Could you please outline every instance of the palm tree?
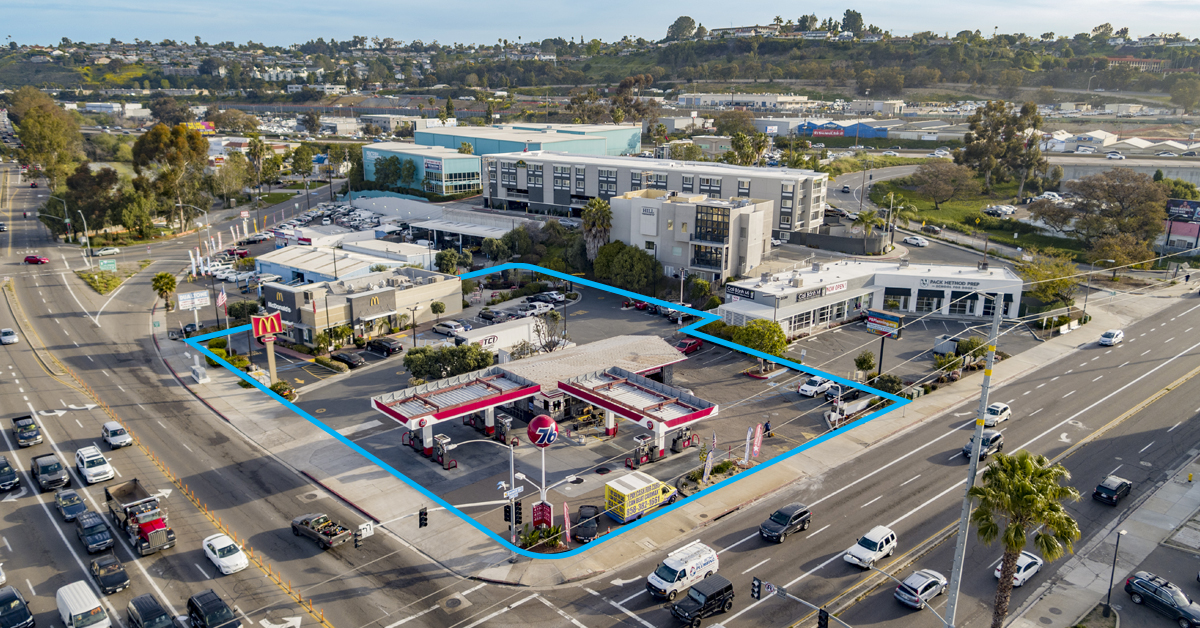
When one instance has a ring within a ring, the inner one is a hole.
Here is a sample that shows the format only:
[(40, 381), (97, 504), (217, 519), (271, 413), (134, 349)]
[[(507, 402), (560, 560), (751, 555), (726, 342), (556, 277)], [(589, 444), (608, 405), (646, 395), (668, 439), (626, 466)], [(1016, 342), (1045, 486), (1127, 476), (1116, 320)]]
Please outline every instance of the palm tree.
[(247, 154), (255, 168), (256, 176), (256, 187), (261, 187), (261, 179), (263, 164), (268, 152), (268, 149), (265, 143), (257, 134), (251, 134), (248, 144), (247, 150)]
[(761, 161), (766, 152), (770, 146), (770, 139), (766, 134), (760, 132), (753, 135), (750, 142), (754, 154), (753, 165), (758, 165)]
[(155, 275), (152, 280), (152, 288), (156, 293), (166, 304), (168, 310), (172, 309), (171, 305), (170, 297), (176, 291), (177, 284), (175, 276), (168, 272), (160, 272)]
[(316, 346), (319, 353), (324, 353), (328, 354), (332, 344), (332, 340), (329, 334), (323, 332), (318, 334), (314, 337), (313, 341)]
[(864, 238), (868, 237), (872, 234), (874, 227), (881, 226), (885, 223), (879, 216), (877, 211), (873, 210), (864, 210), (858, 214), (858, 217), (853, 221), (852, 225), (860, 227), (864, 230)]
[(599, 198), (591, 198), (582, 210), (582, 227), (585, 240), (587, 259), (594, 262), (598, 254), (599, 248), (609, 242), (609, 237), (612, 226), (612, 213), (610, 205), (606, 200)]
[[(1055, 561), (1067, 551), (1073, 551), (1073, 542), (1081, 537), (1077, 523), (1061, 504), (1064, 500), (1079, 501), (1080, 493), (1071, 486), (1062, 486), (1059, 481), (1070, 480), (1070, 472), (1060, 464), (1051, 464), (1045, 456), (1022, 450), (1010, 455), (998, 453), (982, 475), (982, 483), (969, 489), (969, 496), (979, 501), (970, 518), (976, 525), (979, 539), (989, 545), (998, 538), (1002, 539), (1004, 553), (1001, 562), (1001, 572), (993, 609), (992, 628), (1001, 628), (1007, 615), (1017, 561), (1031, 533), (1034, 544), (1046, 560)], [(1004, 521), (1003, 531), (1000, 520)]]

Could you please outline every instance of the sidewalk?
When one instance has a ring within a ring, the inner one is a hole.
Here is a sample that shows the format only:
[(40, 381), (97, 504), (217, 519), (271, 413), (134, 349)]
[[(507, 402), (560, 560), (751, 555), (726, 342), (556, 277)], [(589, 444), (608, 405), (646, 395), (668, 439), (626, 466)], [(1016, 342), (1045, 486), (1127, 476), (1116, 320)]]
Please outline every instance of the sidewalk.
[(1200, 482), (1188, 483), (1188, 474), (1200, 474), (1200, 460), (1194, 457), (1150, 494), (1127, 518), (1115, 520), (1103, 529), (1059, 570), (1052, 582), (1042, 586), (1034, 597), (1015, 614), (1009, 624), (1009, 628), (1068, 628), (1106, 598), (1113, 571), (1116, 531), (1122, 528), (1128, 532), (1122, 540), (1113, 580), (1115, 589), (1162, 543), (1172, 545), (1191, 552), (1200, 551), (1200, 537), (1197, 533), (1196, 513), (1200, 508)]
[[(314, 480), (432, 560), (461, 575), (507, 584), (541, 587), (588, 580), (673, 544), (724, 515), (765, 497), (803, 477), (818, 477), (890, 438), (977, 397), (982, 372), (969, 374), (963, 381), (805, 451), (777, 461), (727, 487), (664, 514), (630, 532), (601, 541), (580, 556), (560, 560), (524, 558), (509, 564), (509, 552), (469, 523), (443, 511), (430, 514), (436, 524), (419, 530), (413, 521), (398, 519), (429, 503), (427, 497), (287, 409), (254, 389), (241, 389), (235, 376), (222, 369), (208, 369), (210, 383), (196, 386), (188, 373), (195, 353), (187, 344), (166, 339), (166, 325), (157, 328), (156, 342), (164, 360), (190, 390), (238, 430), (281, 461)], [(992, 387), (998, 387), (1045, 366), (1096, 340), (1103, 330), (1120, 327), (1178, 303), (1177, 298), (1120, 300), (1121, 296), (1091, 299), (1094, 322), (1068, 335), (1057, 337), (995, 365)], [(1167, 288), (1168, 294), (1185, 295), (1189, 287), (1182, 285)], [(160, 307), (155, 313), (156, 321), (165, 318)]]

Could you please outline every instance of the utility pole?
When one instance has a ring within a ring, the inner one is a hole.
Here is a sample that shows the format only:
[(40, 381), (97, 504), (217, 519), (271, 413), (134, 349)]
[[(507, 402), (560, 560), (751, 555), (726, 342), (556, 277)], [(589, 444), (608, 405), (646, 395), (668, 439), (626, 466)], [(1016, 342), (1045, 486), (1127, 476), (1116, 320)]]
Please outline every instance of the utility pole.
[(996, 301), (993, 307), (993, 319), (988, 341), (986, 362), (973, 439), (974, 446), (970, 455), (967, 479), (958, 529), (951, 577), (948, 590), (948, 600), (944, 618), (946, 628), (953, 628), (960, 586), (965, 553), (971, 502), (969, 491), (974, 485), (979, 462), (990, 384), (1003, 308), (1003, 295), (998, 292), (995, 296), (983, 295), (985, 299), (992, 298)]

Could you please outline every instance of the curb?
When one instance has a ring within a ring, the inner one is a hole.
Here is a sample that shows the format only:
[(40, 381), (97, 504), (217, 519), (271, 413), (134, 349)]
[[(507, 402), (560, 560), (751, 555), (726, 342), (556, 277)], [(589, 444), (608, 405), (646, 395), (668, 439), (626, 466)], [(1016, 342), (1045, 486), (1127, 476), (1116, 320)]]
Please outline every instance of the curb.
[(378, 524), (382, 523), (382, 520), (374, 516), (364, 509), (348, 499), (339, 492), (331, 488), (326, 484), (318, 479), (308, 472), (302, 469), (297, 470), (312, 482), (320, 486), (326, 491), (334, 495), (350, 506)]

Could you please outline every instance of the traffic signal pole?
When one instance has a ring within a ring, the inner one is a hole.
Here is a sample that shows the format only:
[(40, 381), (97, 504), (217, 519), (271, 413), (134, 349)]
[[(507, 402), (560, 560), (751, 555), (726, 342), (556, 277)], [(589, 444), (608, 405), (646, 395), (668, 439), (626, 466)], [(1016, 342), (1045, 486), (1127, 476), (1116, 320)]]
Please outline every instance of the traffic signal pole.
[(974, 431), (973, 441), (974, 445), (970, 454), (968, 472), (963, 501), (957, 532), (954, 559), (948, 590), (948, 599), (944, 619), (944, 628), (953, 628), (961, 581), (971, 505), (970, 489), (974, 486), (982, 447), (982, 438), (989, 396), (989, 390), (1003, 308), (1002, 293), (997, 293), (995, 297), (983, 295), (985, 299), (992, 298), (997, 301), (993, 306), (993, 319), (988, 341), (986, 363)]
[(758, 600), (762, 600), (763, 587), (774, 592), (767, 595), (772, 595), (793, 600), (800, 603), (809, 608), (818, 612), (817, 628), (828, 628), (831, 618), (846, 628), (854, 628), (834, 615), (830, 614), (825, 608), (817, 606), (788, 592), (785, 587), (776, 587), (755, 577), (752, 582), (751, 597)]

